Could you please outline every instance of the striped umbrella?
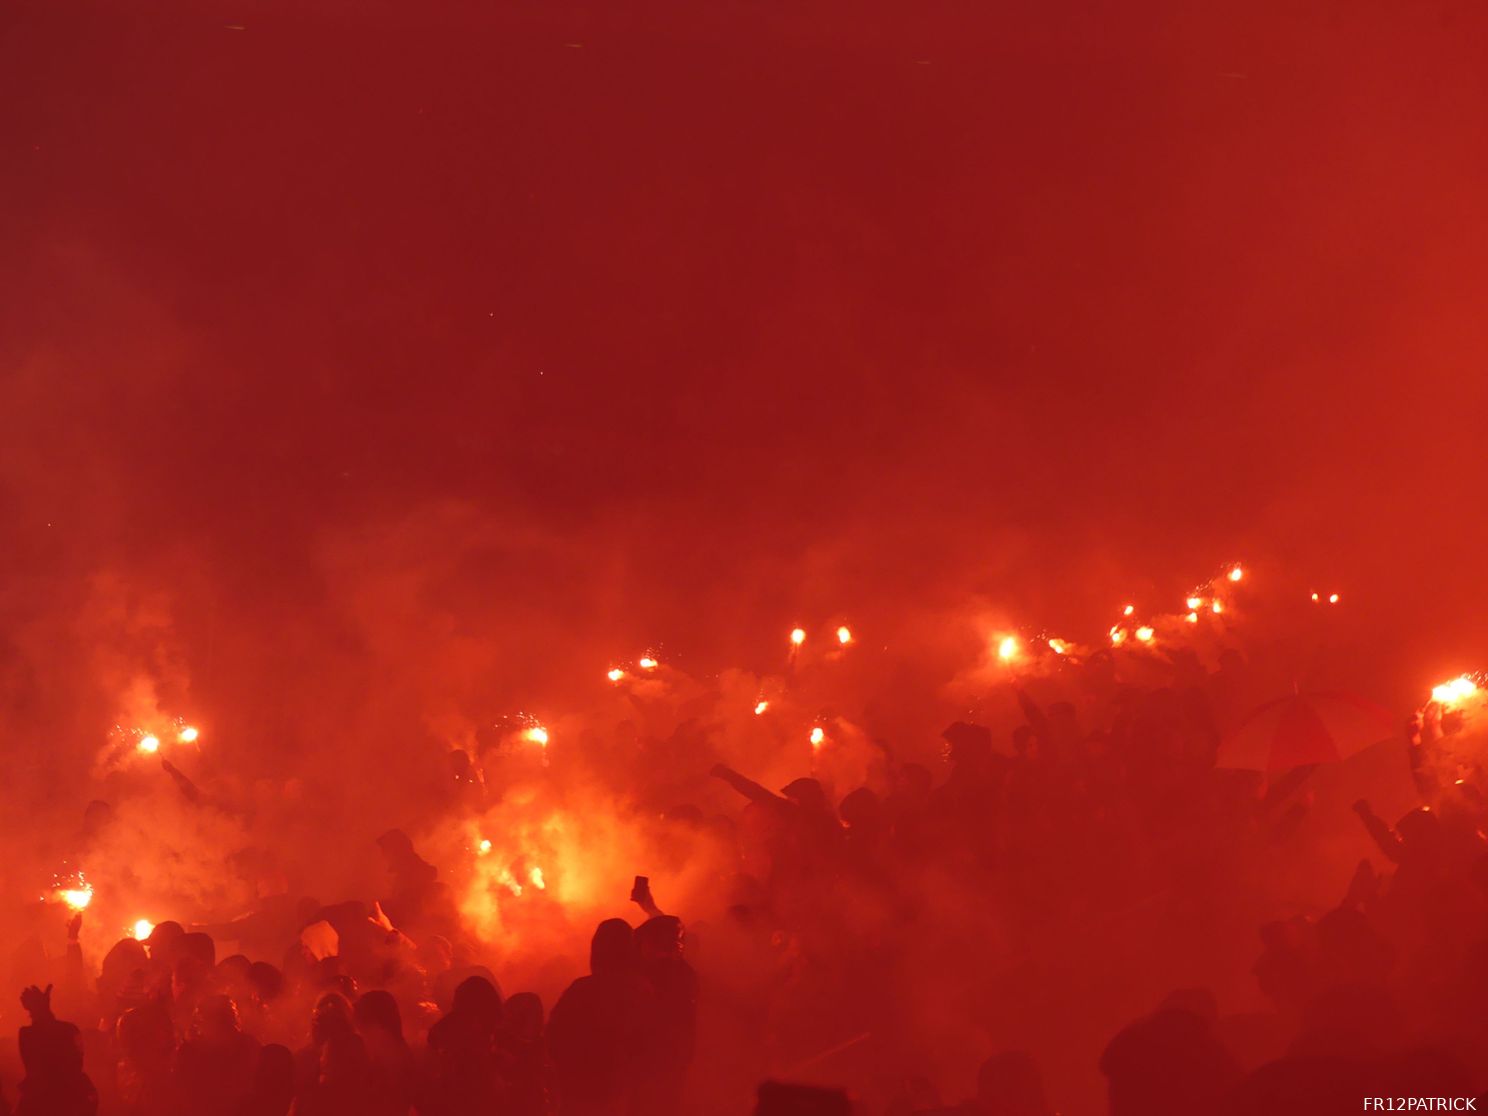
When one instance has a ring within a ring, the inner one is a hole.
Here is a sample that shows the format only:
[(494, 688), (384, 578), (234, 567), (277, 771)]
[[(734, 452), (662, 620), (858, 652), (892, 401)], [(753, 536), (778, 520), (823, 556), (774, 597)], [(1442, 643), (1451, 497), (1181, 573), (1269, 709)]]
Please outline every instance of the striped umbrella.
[(1308, 765), (1339, 761), (1397, 734), (1388, 711), (1355, 695), (1339, 692), (1298, 693), (1263, 704), (1220, 743), (1217, 766), (1276, 773)]

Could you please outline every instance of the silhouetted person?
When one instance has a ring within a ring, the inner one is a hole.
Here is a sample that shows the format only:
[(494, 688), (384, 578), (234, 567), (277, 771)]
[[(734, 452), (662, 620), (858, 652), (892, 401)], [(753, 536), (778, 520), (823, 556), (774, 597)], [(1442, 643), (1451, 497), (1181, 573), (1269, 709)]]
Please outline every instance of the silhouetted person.
[(153, 999), (140, 1006), (128, 1009), (120, 1016), (116, 1025), (116, 1092), (126, 1111), (144, 1116), (153, 1116), (165, 1110), (172, 1095), (172, 1065), (176, 1047), (176, 1036), (169, 1009), (163, 1000)]
[(634, 939), (641, 972), (655, 994), (656, 1007), (652, 1035), (648, 1043), (650, 1060), (642, 1080), (642, 1111), (657, 1116), (669, 1116), (679, 1111), (687, 1072), (695, 1052), (698, 991), (698, 976), (683, 955), (684, 930), (680, 919), (670, 915), (659, 915), (648, 920), (635, 931)]
[(295, 1097), (294, 1116), (363, 1116), (383, 1110), (378, 1107), (371, 1076), (372, 1067), (363, 1039), (356, 1033), (338, 1032), (330, 1037), (322, 1047), (320, 1072), (316, 1083)]
[(1161, 1010), (1126, 1027), (1113, 1038), (1100, 1059), (1100, 1067), (1108, 1080), (1109, 1116), (1188, 1116), (1216, 1111), (1223, 1096), (1238, 1077), (1238, 1068), (1213, 1033), (1208, 1022), (1186, 1010)]
[(491, 982), (479, 976), (471, 976), (456, 987), (450, 1011), (429, 1029), (428, 1039), (433, 1079), (426, 1111), (437, 1116), (474, 1116), (488, 1112), (494, 1105), (499, 1093), (496, 1041), (503, 1015), (500, 994)]
[(83, 1069), (83, 1052), (79, 1030), (74, 1024), (56, 1019), (51, 1008), (52, 985), (43, 989), (32, 986), (22, 991), (21, 1002), (32, 1021), (19, 1029), (18, 1039), (25, 1076), (19, 1086), (15, 1116), (94, 1116), (98, 1107), (97, 1091)]
[(369, 1116), (405, 1116), (415, 1098), (417, 1078), (414, 1056), (404, 1038), (402, 1020), (396, 1000), (387, 991), (375, 990), (363, 994), (356, 1002), (354, 1012), (356, 1026), (364, 1041), (369, 1062), (371, 1081), (374, 1087)]
[(591, 942), (590, 975), (573, 981), (552, 1010), (548, 1029), (549, 1045), (556, 1068), (560, 1112), (565, 1116), (624, 1116), (634, 1112), (641, 1073), (648, 1067), (653, 1046), (656, 1015), (655, 995), (648, 981), (639, 973), (632, 930), (622, 919), (609, 919), (599, 925)]
[(550, 1083), (551, 1073), (544, 1030), (543, 1006), (537, 994), (525, 992), (513, 995), (505, 1003), (503, 1009), (504, 1024), (499, 1039), (508, 1085), (507, 1108), (511, 1116), (548, 1116), (552, 1109)]
[(377, 841), (384, 856), (390, 882), (390, 889), (386, 897), (381, 899), (381, 906), (396, 927), (417, 927), (427, 908), (438, 874), (436, 868), (418, 856), (410, 838), (402, 830), (395, 829), (385, 832)]
[(309, 1044), (295, 1053), (295, 1078), (297, 1095), (312, 1086), (320, 1077), (324, 1045), (334, 1036), (355, 1033), (352, 1008), (347, 998), (338, 992), (327, 992), (318, 999), (312, 1011)]
[(239, 1109), (240, 1116), (286, 1116), (294, 1100), (295, 1086), (293, 1053), (281, 1044), (268, 1044), (261, 1049), (249, 1095)]
[(212, 1112), (233, 1113), (246, 1102), (254, 1083), (260, 1058), (259, 1041), (241, 1030), (235, 1005), (228, 996), (218, 994), (205, 997), (197, 1009), (191, 1035), (177, 1050), (173, 1077), (181, 1116)]

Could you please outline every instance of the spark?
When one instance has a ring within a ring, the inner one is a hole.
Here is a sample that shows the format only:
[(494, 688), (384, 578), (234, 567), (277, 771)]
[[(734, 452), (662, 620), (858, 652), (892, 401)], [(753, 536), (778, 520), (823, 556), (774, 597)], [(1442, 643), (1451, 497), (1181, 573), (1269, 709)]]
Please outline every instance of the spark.
[(199, 730), (192, 726), (186, 726), (179, 731), (177, 738), (180, 743), (194, 743), (199, 737)]
[(755, 715), (760, 715), (766, 712), (769, 707), (769, 702), (765, 700), (761, 700), (754, 706), (754, 711)]
[(546, 747), (549, 741), (549, 735), (546, 729), (539, 725), (528, 728), (524, 734), (525, 738), (529, 741), (540, 745)]
[(824, 730), (820, 726), (812, 727), (810, 735), (810, 742), (814, 748), (819, 748), (825, 738)]
[(1478, 688), (1475, 682), (1465, 674), (1432, 688), (1432, 699), (1444, 705), (1451, 705), (1462, 701), (1476, 693)]
[(639, 658), (637, 664), (641, 669), (649, 671), (655, 669), (658, 665), (657, 660), (649, 656)]
[(1243, 570), (1241, 566), (1235, 565), (1229, 572), (1227, 576), (1231, 582), (1239, 582), (1244, 576)]
[(625, 672), (619, 668), (612, 668), (607, 673), (607, 678), (612, 682), (619, 682), (625, 676)]
[(852, 641), (852, 634), (849, 628), (845, 626), (839, 626), (835, 632), (840, 643), (844, 645)]
[(89, 906), (93, 897), (93, 888), (79, 877), (79, 886), (75, 888), (59, 889), (56, 894), (72, 911), (81, 912)]
[(791, 642), (794, 646), (798, 647), (804, 643), (806, 636), (804, 629), (797, 627), (792, 630), (789, 637)]
[(154, 924), (147, 919), (142, 918), (134, 922), (131, 932), (135, 940), (142, 941), (148, 939), (153, 932), (154, 928)]
[(1149, 642), (1153, 639), (1154, 633), (1154, 628), (1145, 626), (1137, 629), (1135, 635), (1138, 640), (1144, 642)]
[(137, 744), (137, 749), (142, 753), (149, 754), (153, 754), (157, 752), (160, 746), (160, 742), (157, 736), (151, 734), (141, 737)]
[(545, 890), (546, 886), (544, 876), (540, 867), (533, 866), (529, 873), (529, 879), (532, 885), (540, 890)]
[(1014, 636), (1006, 636), (1000, 642), (998, 648), (998, 655), (1004, 661), (1009, 661), (1017, 654), (1018, 646), (1018, 642)]

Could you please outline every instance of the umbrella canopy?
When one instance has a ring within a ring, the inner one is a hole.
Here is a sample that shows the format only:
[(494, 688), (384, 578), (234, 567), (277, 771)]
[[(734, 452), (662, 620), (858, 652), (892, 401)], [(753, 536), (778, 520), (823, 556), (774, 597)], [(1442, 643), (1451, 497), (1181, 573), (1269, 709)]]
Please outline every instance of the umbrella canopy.
[(1349, 693), (1301, 693), (1272, 701), (1256, 709), (1244, 722), (1221, 742), (1216, 763), (1219, 767), (1278, 772), (1313, 764), (1336, 762), (1396, 735), (1391, 715), (1383, 708)]

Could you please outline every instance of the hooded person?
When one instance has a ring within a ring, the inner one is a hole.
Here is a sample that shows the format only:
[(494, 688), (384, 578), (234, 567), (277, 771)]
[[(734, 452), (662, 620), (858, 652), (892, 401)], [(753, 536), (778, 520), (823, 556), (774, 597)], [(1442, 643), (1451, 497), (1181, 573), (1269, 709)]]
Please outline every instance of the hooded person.
[(494, 983), (480, 976), (470, 976), (456, 987), (449, 1012), (429, 1029), (427, 1041), (432, 1061), (430, 1095), (423, 1109), (432, 1116), (475, 1116), (494, 1109), (499, 1090), (496, 1043), (504, 1016), (501, 996)]
[(677, 916), (661, 914), (647, 920), (634, 933), (640, 971), (652, 988), (656, 999), (656, 1013), (650, 1049), (651, 1061), (641, 1083), (642, 1111), (657, 1116), (671, 1116), (680, 1111), (687, 1072), (695, 1052), (699, 977), (684, 956), (684, 927)]
[(561, 1116), (623, 1116), (636, 1111), (642, 1077), (654, 1068), (658, 1045), (658, 1006), (653, 986), (640, 972), (632, 928), (622, 919), (609, 919), (599, 924), (591, 942), (590, 975), (576, 979), (562, 995), (551, 1013), (548, 1031), (549, 1045), (556, 1071)]

